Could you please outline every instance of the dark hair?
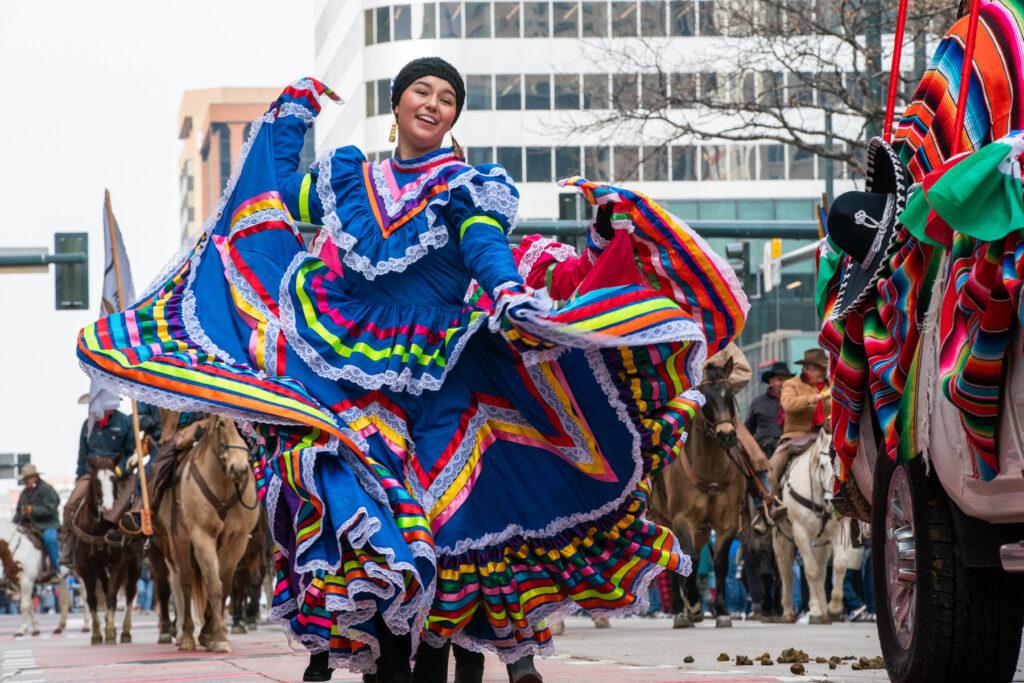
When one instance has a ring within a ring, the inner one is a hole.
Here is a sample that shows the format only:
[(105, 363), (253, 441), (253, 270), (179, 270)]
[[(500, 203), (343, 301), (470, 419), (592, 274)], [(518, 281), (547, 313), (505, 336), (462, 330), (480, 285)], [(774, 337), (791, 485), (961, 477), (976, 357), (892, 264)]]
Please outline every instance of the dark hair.
[(391, 102), (393, 109), (397, 106), (403, 92), (417, 80), (426, 76), (433, 76), (441, 79), (449, 83), (455, 91), (456, 99), (456, 110), (454, 122), (458, 120), (465, 102), (466, 94), (464, 82), (457, 69), (448, 62), (438, 57), (427, 57), (414, 60), (405, 65), (391, 83)]

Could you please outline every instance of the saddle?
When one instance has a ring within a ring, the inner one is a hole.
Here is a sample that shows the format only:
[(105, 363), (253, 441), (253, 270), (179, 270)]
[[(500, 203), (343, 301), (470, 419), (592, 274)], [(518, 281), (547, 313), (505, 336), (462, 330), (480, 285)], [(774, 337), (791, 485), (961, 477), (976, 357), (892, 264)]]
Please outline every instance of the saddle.
[(34, 527), (23, 524), (19, 526), (19, 532), (32, 543), (32, 544), (42, 555), (42, 560), (40, 574), (36, 582), (40, 584), (50, 584), (57, 583), (60, 579), (58, 570), (53, 566), (47, 549), (40, 533)]

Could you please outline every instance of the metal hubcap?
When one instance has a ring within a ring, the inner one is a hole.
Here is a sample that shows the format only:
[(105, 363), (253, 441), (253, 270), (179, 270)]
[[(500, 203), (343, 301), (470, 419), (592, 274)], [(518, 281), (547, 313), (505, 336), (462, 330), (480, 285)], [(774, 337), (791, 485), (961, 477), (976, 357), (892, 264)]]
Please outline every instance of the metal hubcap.
[(910, 484), (905, 468), (897, 466), (892, 475), (888, 486), (885, 528), (885, 558), (887, 586), (889, 598), (889, 608), (897, 640), (903, 649), (910, 649), (913, 634), (915, 603), (917, 584), (916, 561), (916, 541)]

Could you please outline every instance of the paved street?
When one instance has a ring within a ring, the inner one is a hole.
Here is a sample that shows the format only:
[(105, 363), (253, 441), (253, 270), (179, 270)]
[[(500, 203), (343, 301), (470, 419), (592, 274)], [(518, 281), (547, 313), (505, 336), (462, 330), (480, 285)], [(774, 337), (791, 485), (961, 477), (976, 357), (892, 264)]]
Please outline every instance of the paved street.
[[(880, 654), (873, 624), (839, 624), (832, 626), (788, 626), (738, 622), (733, 629), (716, 629), (708, 623), (688, 631), (672, 631), (669, 620), (636, 618), (615, 620), (611, 629), (595, 630), (587, 618), (569, 618), (566, 633), (557, 639), (559, 656), (538, 662), (548, 683), (588, 682), (625, 683), (636, 681), (654, 683), (746, 681), (750, 682), (826, 680), (833, 681), (888, 680), (883, 671), (852, 671), (848, 660), (834, 669), (813, 661), (815, 657), (872, 657)], [(276, 627), (264, 626), (255, 633), (232, 637), (234, 652), (230, 655), (214, 655), (203, 652), (179, 654), (173, 646), (156, 645), (155, 621), (150, 616), (136, 617), (133, 645), (90, 646), (87, 634), (80, 633), (81, 617), (71, 616), (69, 632), (62, 636), (49, 636), (56, 618), (43, 616), (41, 637), (14, 639), (19, 617), (4, 616), (0, 618), (0, 683), (26, 683), (93, 682), (127, 680), (145, 683), (180, 681), (298, 681), (306, 662), (303, 654), (290, 651)], [(802, 648), (811, 658), (804, 676), (793, 676), (788, 664), (763, 665), (754, 658), (767, 651), (774, 661), (784, 648)], [(487, 683), (502, 683), (507, 680), (496, 660), (489, 661)], [(736, 666), (735, 655), (745, 655), (755, 661), (752, 666)], [(348, 682), (360, 680), (351, 674), (336, 674), (333, 680)], [(728, 663), (715, 661), (722, 651), (730, 655)], [(693, 663), (683, 663), (688, 655), (694, 658)]]
[[(733, 629), (716, 629), (708, 623), (688, 631), (672, 631), (668, 619), (614, 619), (612, 629), (596, 630), (585, 617), (568, 619), (566, 634), (558, 638), (558, 656), (538, 662), (547, 683), (701, 683), (799, 681), (887, 681), (883, 670), (853, 670), (848, 659), (831, 671), (827, 663), (814, 663), (816, 657), (873, 657), (880, 654), (873, 624), (837, 624), (833, 626), (788, 626), (738, 622)], [(149, 616), (136, 617), (133, 645), (90, 646), (87, 634), (80, 633), (81, 617), (72, 617), (70, 631), (61, 637), (48, 635), (56, 619), (43, 616), (44, 636), (14, 639), (18, 617), (4, 616), (0, 618), (0, 683), (39, 683), (129, 681), (144, 683), (227, 681), (234, 683), (299, 680), (306, 661), (305, 654), (291, 651), (275, 626), (262, 626), (257, 632), (232, 638), (233, 654), (180, 653), (172, 646), (156, 645), (155, 621)], [(791, 647), (804, 650), (810, 657), (805, 676), (792, 675), (789, 664), (763, 665), (755, 659), (766, 651), (774, 661), (783, 650)], [(503, 668), (493, 658), (489, 660), (487, 683), (505, 683)], [(348, 683), (359, 681), (358, 676), (338, 672), (333, 680)], [(752, 658), (752, 666), (736, 666), (736, 654)], [(721, 652), (731, 655), (728, 662), (716, 661)], [(683, 663), (687, 655), (694, 658), (693, 663)], [(1024, 680), (1019, 666), (1016, 680)]]

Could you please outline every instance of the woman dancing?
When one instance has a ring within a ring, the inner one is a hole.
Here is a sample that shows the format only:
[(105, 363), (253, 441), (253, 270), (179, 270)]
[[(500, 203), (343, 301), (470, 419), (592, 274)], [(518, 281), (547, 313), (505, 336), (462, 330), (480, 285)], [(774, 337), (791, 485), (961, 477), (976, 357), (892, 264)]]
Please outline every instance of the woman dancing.
[[(733, 273), (696, 235), (642, 195), (573, 178), (566, 182), (603, 209), (605, 239), (592, 227), (584, 267), (561, 246), (531, 237), (514, 259), (507, 240), (517, 216), (518, 193), (500, 166), (467, 166), (456, 147), (442, 146), (461, 111), (466, 92), (457, 70), (442, 59), (413, 60), (394, 79), (392, 89), (396, 157), (372, 164), (353, 146), (326, 153), (307, 174), (296, 169), (305, 132), (332, 91), (311, 78), (295, 82), (255, 125), (209, 227), (175, 259), (133, 307), (81, 330), (78, 355), (87, 373), (124, 391), (171, 408), (227, 413), (250, 426), (255, 470), (274, 535), (277, 581), (272, 613), (293, 640), (313, 652), (305, 680), (327, 680), (333, 666), (375, 673), (379, 681), (443, 681), (450, 642), (515, 663), (552, 648), (544, 620), (580, 608), (605, 616), (635, 610), (660, 570), (687, 572), (690, 565), (671, 533), (644, 518), (650, 476), (678, 453), (690, 418), (703, 400), (696, 390), (704, 358), (738, 335), (748, 306)], [(308, 250), (294, 227), (293, 217), (323, 226)], [(561, 305), (529, 285), (561, 289)]]

